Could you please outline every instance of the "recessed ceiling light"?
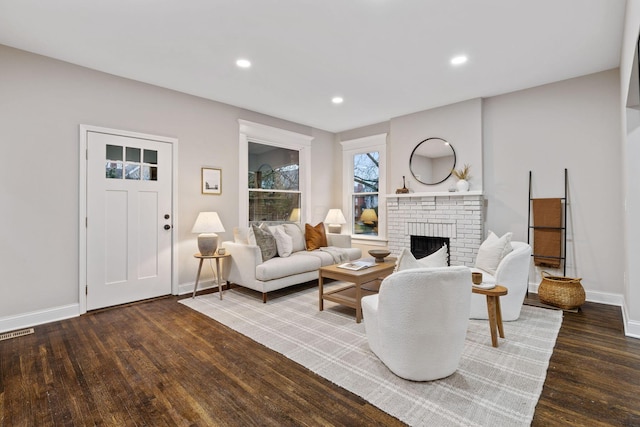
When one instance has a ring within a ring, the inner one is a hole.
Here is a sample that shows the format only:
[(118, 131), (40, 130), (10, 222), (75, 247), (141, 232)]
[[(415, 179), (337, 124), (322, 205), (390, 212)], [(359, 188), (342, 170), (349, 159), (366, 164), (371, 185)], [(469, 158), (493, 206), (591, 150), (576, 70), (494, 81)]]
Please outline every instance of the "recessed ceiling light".
[(251, 63), (249, 60), (243, 59), (239, 59), (236, 61), (236, 65), (239, 67), (243, 68), (247, 68), (251, 67)]
[(463, 55), (458, 56), (454, 57), (451, 60), (451, 64), (454, 65), (460, 65), (466, 63), (468, 59), (467, 56)]
[(335, 104), (339, 104), (343, 103), (344, 99), (342, 97), (338, 96), (332, 98), (332, 102)]

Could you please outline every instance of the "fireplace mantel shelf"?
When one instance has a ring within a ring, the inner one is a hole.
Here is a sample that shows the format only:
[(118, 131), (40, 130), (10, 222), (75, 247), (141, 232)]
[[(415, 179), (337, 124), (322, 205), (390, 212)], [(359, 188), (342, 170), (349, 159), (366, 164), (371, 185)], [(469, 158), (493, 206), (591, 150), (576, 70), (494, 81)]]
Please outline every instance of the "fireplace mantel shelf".
[(391, 194), (387, 194), (386, 197), (389, 198), (401, 198), (424, 197), (441, 197), (445, 196), (450, 197), (476, 196), (484, 195), (482, 191), (451, 192), (446, 192), (421, 192), (413, 193)]

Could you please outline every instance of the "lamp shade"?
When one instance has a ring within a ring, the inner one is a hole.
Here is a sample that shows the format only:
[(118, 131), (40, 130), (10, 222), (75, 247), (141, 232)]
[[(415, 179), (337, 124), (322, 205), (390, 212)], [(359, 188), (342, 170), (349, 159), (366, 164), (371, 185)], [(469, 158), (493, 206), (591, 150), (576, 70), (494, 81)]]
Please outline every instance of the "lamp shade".
[(218, 238), (217, 232), (224, 232), (225, 230), (219, 217), (216, 212), (200, 212), (192, 229), (192, 233), (199, 233), (198, 240), (198, 247), (201, 255), (208, 256), (213, 256), (217, 248)]
[(300, 208), (293, 208), (290, 215), (289, 220), (290, 221), (295, 222), (299, 222), (300, 220)]
[(330, 209), (326, 217), (324, 222), (331, 225), (337, 225), (346, 224), (346, 220), (341, 210), (342, 209)]
[(378, 221), (377, 215), (374, 209), (364, 209), (361, 215), (361, 221), (366, 224), (373, 224)]

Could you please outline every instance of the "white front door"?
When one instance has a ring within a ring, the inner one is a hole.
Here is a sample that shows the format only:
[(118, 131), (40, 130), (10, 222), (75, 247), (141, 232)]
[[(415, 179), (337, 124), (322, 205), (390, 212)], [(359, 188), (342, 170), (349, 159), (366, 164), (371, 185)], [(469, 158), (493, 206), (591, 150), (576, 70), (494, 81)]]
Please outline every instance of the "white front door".
[(171, 293), (172, 249), (172, 144), (151, 139), (125, 136), (107, 132), (88, 131), (87, 136), (87, 257), (86, 308), (90, 310), (165, 295)]

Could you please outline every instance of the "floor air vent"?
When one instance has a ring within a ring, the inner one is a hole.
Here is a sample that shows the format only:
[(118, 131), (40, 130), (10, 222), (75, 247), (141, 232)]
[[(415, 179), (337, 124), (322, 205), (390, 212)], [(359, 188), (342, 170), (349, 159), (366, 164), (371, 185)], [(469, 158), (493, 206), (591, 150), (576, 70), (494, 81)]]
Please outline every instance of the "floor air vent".
[(27, 328), (29, 329), (25, 329), (6, 333), (0, 334), (0, 341), (15, 338), (26, 335), (34, 333), (34, 329), (32, 328)]

